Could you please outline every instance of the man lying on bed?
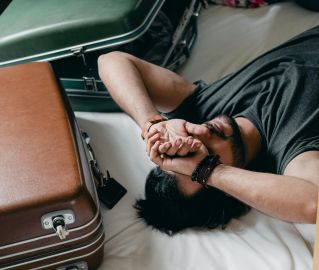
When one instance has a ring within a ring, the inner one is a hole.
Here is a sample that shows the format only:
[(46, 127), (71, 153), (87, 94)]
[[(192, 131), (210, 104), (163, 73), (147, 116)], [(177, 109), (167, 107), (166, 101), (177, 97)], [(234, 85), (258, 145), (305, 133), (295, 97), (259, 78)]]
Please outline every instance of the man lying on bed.
[[(147, 179), (145, 190), (145, 200), (139, 200), (136, 205), (140, 216), (149, 224), (160, 230), (170, 234), (188, 227), (204, 227), (213, 228), (227, 224), (233, 218), (246, 213), (250, 206), (274, 217), (293, 222), (315, 223), (319, 174), (319, 26), (302, 34), (258, 58), (239, 70), (208, 86), (201, 81), (191, 84), (172, 72), (145, 62), (130, 55), (118, 52), (107, 54), (99, 58), (99, 73), (114, 99), (137, 123), (141, 127), (150, 159), (159, 166), (151, 171)], [(159, 111), (171, 120), (166, 121)]]

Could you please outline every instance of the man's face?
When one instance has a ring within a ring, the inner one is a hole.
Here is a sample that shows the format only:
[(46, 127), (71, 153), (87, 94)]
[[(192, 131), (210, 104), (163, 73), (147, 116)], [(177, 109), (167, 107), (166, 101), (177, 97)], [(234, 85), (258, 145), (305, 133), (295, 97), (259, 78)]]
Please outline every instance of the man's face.
[[(200, 131), (196, 137), (203, 142), (203, 143), (212, 154), (219, 155), (221, 161), (225, 164), (234, 166), (238, 167), (242, 167), (245, 163), (245, 148), (241, 136), (240, 130), (237, 124), (234, 119), (227, 116), (222, 115), (215, 118), (207, 122), (200, 125), (195, 125), (194, 128), (200, 130)], [(201, 185), (196, 182), (193, 182), (189, 179), (190, 177), (177, 174), (176, 177), (178, 184), (182, 192), (186, 195), (190, 195), (194, 193), (200, 189)], [(205, 127), (203, 130), (203, 126)]]
[(244, 166), (245, 162), (245, 147), (241, 135), (239, 127), (234, 119), (224, 115), (221, 115), (203, 124), (201, 124), (206, 126), (208, 130), (206, 134), (198, 137), (204, 144), (210, 152), (216, 155), (219, 155), (222, 162), (228, 165), (231, 165), (236, 167), (240, 167)]

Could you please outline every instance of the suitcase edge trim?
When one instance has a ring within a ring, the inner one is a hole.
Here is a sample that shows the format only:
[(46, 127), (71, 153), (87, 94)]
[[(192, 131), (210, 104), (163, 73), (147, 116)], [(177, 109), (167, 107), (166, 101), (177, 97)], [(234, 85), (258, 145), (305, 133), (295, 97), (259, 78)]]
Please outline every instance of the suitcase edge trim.
[[(1, 256), (0, 259), (6, 259), (21, 255), (22, 255), (38, 251), (45, 249), (54, 247), (62, 245), (67, 243), (71, 243), (76, 241), (81, 240), (90, 236), (96, 232), (97, 232), (100, 227), (104, 227), (103, 226), (102, 218), (100, 221), (94, 229), (88, 233), (80, 237), (75, 238), (68, 240), (64, 240), (60, 242), (54, 244), (46, 245), (48, 246), (43, 246), (39, 248), (36, 248), (21, 252), (13, 253), (9, 255)], [(5, 248), (1, 247), (3, 249), (8, 248), (6, 247), (10, 245), (6, 245)], [(71, 232), (71, 229), (67, 231)], [(56, 234), (53, 234), (53, 236), (56, 236)], [(29, 239), (25, 241), (29, 241), (31, 239)], [(17, 242), (20, 243), (22, 242)], [(26, 243), (21, 243), (24, 244)]]
[(67, 251), (43, 257), (39, 258), (41, 259), (36, 259), (20, 263), (8, 265), (3, 268), (0, 269), (5, 270), (14, 269), (17, 267), (19, 267), (46, 260), (46, 259), (50, 259), (64, 255), (81, 250), (85, 249), (98, 243), (102, 240), (102, 241), (98, 246), (97, 248), (90, 252), (85, 254), (82, 256), (72, 257), (72, 258), (61, 261), (47, 265), (44, 265), (36, 268), (32, 268), (33, 270), (40, 269), (68, 262), (80, 259), (82, 259), (91, 255), (98, 251), (101, 247), (102, 248), (105, 243), (105, 236), (104, 231), (102, 226), (100, 226), (101, 230), (101, 232), (99, 236), (92, 242), (87, 245), (79, 247), (80, 248), (71, 249)]

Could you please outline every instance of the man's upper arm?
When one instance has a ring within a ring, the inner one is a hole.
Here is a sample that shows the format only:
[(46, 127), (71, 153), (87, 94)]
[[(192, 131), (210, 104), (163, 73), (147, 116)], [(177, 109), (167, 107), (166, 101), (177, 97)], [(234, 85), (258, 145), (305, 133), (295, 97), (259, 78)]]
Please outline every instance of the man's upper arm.
[(284, 175), (286, 175), (298, 177), (304, 179), (313, 183), (318, 186), (319, 186), (319, 151), (308, 151), (300, 154), (290, 161), (286, 168), (284, 172)]

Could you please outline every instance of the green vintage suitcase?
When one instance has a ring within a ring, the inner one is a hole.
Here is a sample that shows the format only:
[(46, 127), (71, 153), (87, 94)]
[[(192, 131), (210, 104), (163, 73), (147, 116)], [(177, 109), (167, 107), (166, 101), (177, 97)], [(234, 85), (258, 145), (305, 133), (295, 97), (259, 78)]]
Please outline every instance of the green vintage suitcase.
[[(126, 50), (127, 46), (142, 37), (144, 33), (148, 31), (154, 19), (158, 17), (161, 10), (176, 9), (176, 2), (169, 0), (145, 0), (43, 0), (39, 1), (27, 0), (13, 0), (4, 10), (0, 17), (0, 67), (34, 61), (50, 61), (63, 86), (66, 90), (74, 110), (83, 111), (119, 111), (118, 107), (113, 101), (98, 77), (96, 62), (98, 55), (114, 50)], [(178, 23), (174, 23), (174, 31), (170, 46), (161, 64), (172, 69), (183, 59), (174, 57), (176, 51), (180, 51), (185, 60), (188, 56), (191, 48), (196, 38), (196, 18), (201, 6), (201, 0), (183, 0), (184, 8), (179, 14)]]

